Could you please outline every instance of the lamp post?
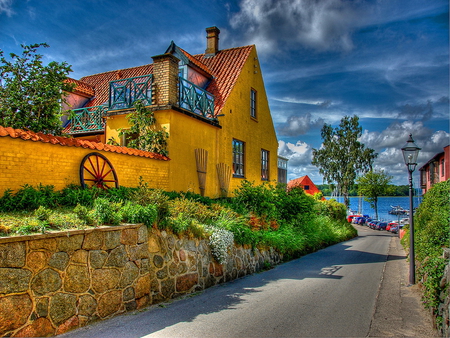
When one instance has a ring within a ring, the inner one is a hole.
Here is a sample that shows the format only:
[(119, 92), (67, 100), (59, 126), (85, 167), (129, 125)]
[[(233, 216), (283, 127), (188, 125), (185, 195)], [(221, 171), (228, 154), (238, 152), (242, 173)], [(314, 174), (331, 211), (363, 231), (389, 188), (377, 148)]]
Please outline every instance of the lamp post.
[(409, 190), (410, 208), (409, 212), (410, 234), (410, 270), (409, 281), (410, 285), (415, 284), (415, 261), (414, 238), (414, 218), (413, 211), (414, 213), (413, 204), (413, 189), (412, 174), (416, 167), (418, 154), (421, 149), (415, 144), (411, 134), (410, 134), (406, 144), (401, 150), (402, 150), (405, 163), (407, 167), (409, 176)]

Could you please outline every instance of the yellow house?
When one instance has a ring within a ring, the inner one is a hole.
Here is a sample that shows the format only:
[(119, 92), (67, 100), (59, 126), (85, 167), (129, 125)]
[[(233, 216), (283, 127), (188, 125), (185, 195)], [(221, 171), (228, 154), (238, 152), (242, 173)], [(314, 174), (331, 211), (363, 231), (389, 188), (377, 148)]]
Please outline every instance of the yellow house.
[(172, 42), (164, 54), (153, 56), (151, 64), (92, 75), (73, 81), (77, 86), (68, 98), (71, 109), (75, 109), (76, 117), (66, 122), (66, 131), (76, 137), (106, 142), (113, 139), (123, 145), (127, 145), (119, 136), (119, 128), (130, 128), (126, 116), (134, 111), (133, 102), (139, 98), (153, 111), (158, 124), (168, 132), (169, 190), (178, 191), (190, 191), (212, 197), (218, 197), (231, 193), (245, 179), (259, 184), (266, 181), (277, 181), (280, 160), (277, 155), (278, 144), (269, 107), (255, 45), (219, 50), (219, 29), (215, 27), (207, 28), (206, 50), (204, 54), (191, 55)]

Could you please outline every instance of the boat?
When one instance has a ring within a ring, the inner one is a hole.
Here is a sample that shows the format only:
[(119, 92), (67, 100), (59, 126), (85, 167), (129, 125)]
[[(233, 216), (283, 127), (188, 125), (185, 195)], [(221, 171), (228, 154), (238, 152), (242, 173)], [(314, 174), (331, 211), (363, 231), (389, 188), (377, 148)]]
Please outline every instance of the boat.
[(391, 210), (388, 211), (389, 214), (396, 215), (406, 215), (408, 212), (409, 211), (400, 206), (391, 206)]

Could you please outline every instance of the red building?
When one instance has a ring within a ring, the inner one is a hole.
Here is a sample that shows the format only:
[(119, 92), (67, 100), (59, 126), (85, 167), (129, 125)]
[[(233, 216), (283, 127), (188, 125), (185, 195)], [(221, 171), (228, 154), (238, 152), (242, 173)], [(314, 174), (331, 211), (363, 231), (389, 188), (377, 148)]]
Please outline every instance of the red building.
[(443, 152), (437, 154), (432, 158), (424, 165), (419, 169), (420, 173), (420, 178), (421, 188), (424, 194), (436, 183), (448, 180), (450, 177), (450, 145), (446, 145)]
[[(296, 187), (300, 187), (304, 189), (305, 193), (310, 195), (312, 196), (315, 194), (320, 192), (320, 191), (315, 185), (310, 178), (306, 175), (299, 178), (295, 179), (289, 181), (287, 185), (288, 190), (290, 190)], [(323, 201), (324, 200), (326, 198), (322, 197)]]

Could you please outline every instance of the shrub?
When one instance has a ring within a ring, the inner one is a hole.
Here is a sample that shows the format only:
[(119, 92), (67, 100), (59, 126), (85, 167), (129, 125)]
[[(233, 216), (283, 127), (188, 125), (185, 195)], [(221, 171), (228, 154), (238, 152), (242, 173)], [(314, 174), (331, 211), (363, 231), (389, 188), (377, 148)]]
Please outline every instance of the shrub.
[(157, 216), (156, 223), (164, 227), (165, 222), (169, 216), (169, 203), (168, 205), (169, 198), (163, 190), (159, 189), (153, 189), (149, 188), (147, 183), (142, 180), (141, 176), (139, 186), (135, 190), (131, 192), (129, 198), (136, 203), (143, 206), (148, 205), (155, 205), (157, 209)]
[[(440, 281), (443, 276), (445, 266), (447, 262), (442, 256), (443, 247), (450, 247), (450, 180), (436, 184), (425, 194), (422, 202), (418, 208), (414, 216), (415, 224), (415, 246), (417, 266), (417, 277), (421, 279), (424, 287), (423, 296), (423, 301), (426, 307), (430, 307), (436, 309), (439, 303), (439, 297), (443, 289), (440, 284)], [(404, 245), (409, 246), (409, 235), (404, 235), (402, 242)], [(438, 324), (442, 318), (437, 318)]]
[(60, 204), (67, 206), (75, 206), (79, 205), (89, 207), (93, 207), (93, 203), (96, 198), (102, 193), (100, 189), (96, 187), (88, 188), (82, 188), (80, 185), (70, 184), (61, 191), (60, 198)]
[(144, 223), (147, 227), (151, 227), (157, 218), (157, 210), (156, 206), (151, 204), (144, 206), (128, 201), (121, 210), (122, 218), (123, 221), (129, 223)]
[(48, 221), (52, 213), (52, 210), (49, 209), (42, 206), (39, 207), (39, 208), (35, 210), (34, 214), (36, 218), (40, 221)]
[(121, 214), (119, 211), (123, 203), (114, 203), (105, 198), (97, 198), (94, 202), (93, 218), (97, 225), (107, 224), (116, 225), (120, 224), (121, 218)]
[(332, 219), (338, 221), (345, 221), (346, 219), (346, 209), (344, 204), (338, 202), (334, 199), (329, 199), (331, 200), (321, 200), (316, 203), (316, 210), (318, 214), (324, 216), (328, 216)]
[(45, 186), (40, 183), (36, 188), (25, 183), (14, 195), (11, 190), (6, 190), (3, 196), (0, 200), (0, 203), (2, 211), (10, 211), (29, 210), (29, 211), (37, 209), (41, 206), (48, 207), (54, 207), (57, 203), (58, 195), (54, 190), (54, 186), (50, 185)]
[(88, 208), (85, 206), (78, 204), (77, 205), (73, 210), (73, 211), (78, 218), (83, 222), (86, 224), (90, 224), (94, 222), (93, 221), (92, 216), (91, 218), (92, 213), (90, 213)]

